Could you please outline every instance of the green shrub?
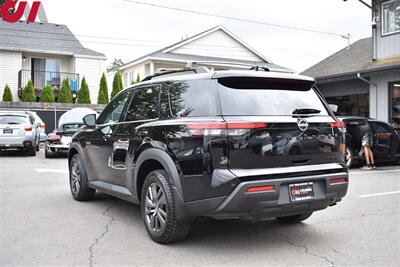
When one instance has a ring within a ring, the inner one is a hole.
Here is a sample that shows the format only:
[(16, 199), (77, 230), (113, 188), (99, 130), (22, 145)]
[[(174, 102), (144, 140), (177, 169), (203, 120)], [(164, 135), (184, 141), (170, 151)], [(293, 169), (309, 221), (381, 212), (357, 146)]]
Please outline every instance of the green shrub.
[(62, 103), (72, 103), (72, 94), (70, 88), (69, 79), (67, 78), (62, 81), (62, 85), (59, 93), (57, 102)]
[(121, 74), (119, 70), (115, 73), (113, 81), (113, 87), (111, 95), (111, 99), (120, 92), (123, 88), (123, 86)]
[(23, 90), (21, 100), (23, 102), (36, 102), (36, 97), (35, 92), (32, 81), (30, 80), (29, 80), (26, 86)]
[(53, 87), (49, 85), (46, 85), (42, 90), (40, 96), (40, 102), (53, 102), (55, 101), (55, 97)]
[(141, 80), (140, 75), (138, 72), (135, 83), (139, 83)]
[(88, 86), (86, 82), (85, 77), (83, 77), (80, 89), (79, 88), (77, 103), (82, 104), (91, 104), (90, 93)]
[(109, 102), (108, 91), (108, 87), (106, 77), (104, 73), (103, 72), (100, 82), (100, 86), (98, 98), (98, 104), (106, 104)]
[(107, 96), (106, 96), (104, 91), (102, 90), (100, 90), (99, 93), (98, 100), (98, 104), (106, 104), (108, 103), (107, 99)]
[(6, 86), (5, 85), (3, 96), (2, 101), (7, 102), (12, 102), (13, 100), (13, 98), (10, 87), (9, 87), (7, 83)]

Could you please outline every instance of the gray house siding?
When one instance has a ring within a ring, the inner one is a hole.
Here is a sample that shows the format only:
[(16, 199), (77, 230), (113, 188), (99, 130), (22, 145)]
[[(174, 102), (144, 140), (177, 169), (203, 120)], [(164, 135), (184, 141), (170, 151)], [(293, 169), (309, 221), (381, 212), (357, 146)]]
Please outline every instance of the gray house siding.
[(370, 75), (371, 86), (370, 87), (370, 116), (379, 120), (389, 121), (389, 105), (390, 101), (389, 96), (389, 88), (388, 86), (390, 82), (400, 81), (400, 69), (395, 69), (397, 70), (381, 72)]
[(377, 22), (376, 33), (376, 51), (377, 59), (380, 59), (393, 57), (400, 56), (400, 33), (396, 33), (389, 35), (382, 35), (382, 2), (386, 2), (388, 0), (376, 0), (378, 1), (373, 1), (375, 17), (379, 18)]

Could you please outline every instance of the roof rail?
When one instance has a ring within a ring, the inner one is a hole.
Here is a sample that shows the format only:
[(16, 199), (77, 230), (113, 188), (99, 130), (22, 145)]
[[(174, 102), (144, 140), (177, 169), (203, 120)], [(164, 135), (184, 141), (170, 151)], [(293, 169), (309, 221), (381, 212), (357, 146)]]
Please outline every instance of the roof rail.
[(188, 68), (192, 68), (194, 66), (192, 65), (209, 64), (220, 64), (238, 66), (243, 66), (250, 67), (250, 70), (254, 70), (257, 71), (261, 70), (266, 71), (270, 71), (270, 69), (264, 66), (261, 66), (256, 63), (253, 64), (249, 63), (232, 62), (226, 61), (191, 61), (187, 63), (186, 67)]
[(195, 74), (204, 73), (208, 73), (209, 71), (209, 69), (205, 67), (201, 66), (197, 67), (187, 67), (187, 66), (183, 68), (173, 69), (159, 69), (155, 74), (147, 76), (147, 77), (142, 80), (144, 81), (148, 81), (153, 79), (154, 78), (166, 75), (172, 74), (185, 72), (189, 72), (191, 71), (197, 73)]

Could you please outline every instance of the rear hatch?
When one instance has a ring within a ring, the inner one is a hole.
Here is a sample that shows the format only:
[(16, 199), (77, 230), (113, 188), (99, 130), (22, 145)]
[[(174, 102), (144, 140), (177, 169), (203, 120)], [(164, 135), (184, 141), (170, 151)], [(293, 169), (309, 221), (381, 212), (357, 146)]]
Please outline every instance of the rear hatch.
[(9, 114), (0, 114), (0, 137), (15, 137), (24, 136), (26, 130), (32, 130), (32, 126), (31, 126), (27, 117), (25, 116), (11, 115), (13, 114), (7, 115)]
[(343, 124), (330, 115), (321, 97), (313, 88), (314, 81), (310, 80), (294, 80), (270, 78), (248, 77), (228, 77), (218, 79), (218, 90), (222, 114), (228, 126), (229, 158), (229, 169), (235, 174), (235, 170), (244, 169), (275, 168), (301, 166), (308, 166), (320, 164), (344, 164), (343, 148), (344, 132)]

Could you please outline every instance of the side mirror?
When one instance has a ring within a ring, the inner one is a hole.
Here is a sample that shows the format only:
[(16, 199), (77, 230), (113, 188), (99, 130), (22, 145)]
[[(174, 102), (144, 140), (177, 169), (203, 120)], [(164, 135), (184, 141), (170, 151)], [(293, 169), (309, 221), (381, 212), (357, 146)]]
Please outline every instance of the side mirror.
[(335, 113), (338, 111), (338, 105), (333, 104), (329, 104), (330, 109)]
[(96, 114), (90, 114), (86, 115), (83, 119), (84, 124), (89, 127), (95, 127), (96, 123)]

